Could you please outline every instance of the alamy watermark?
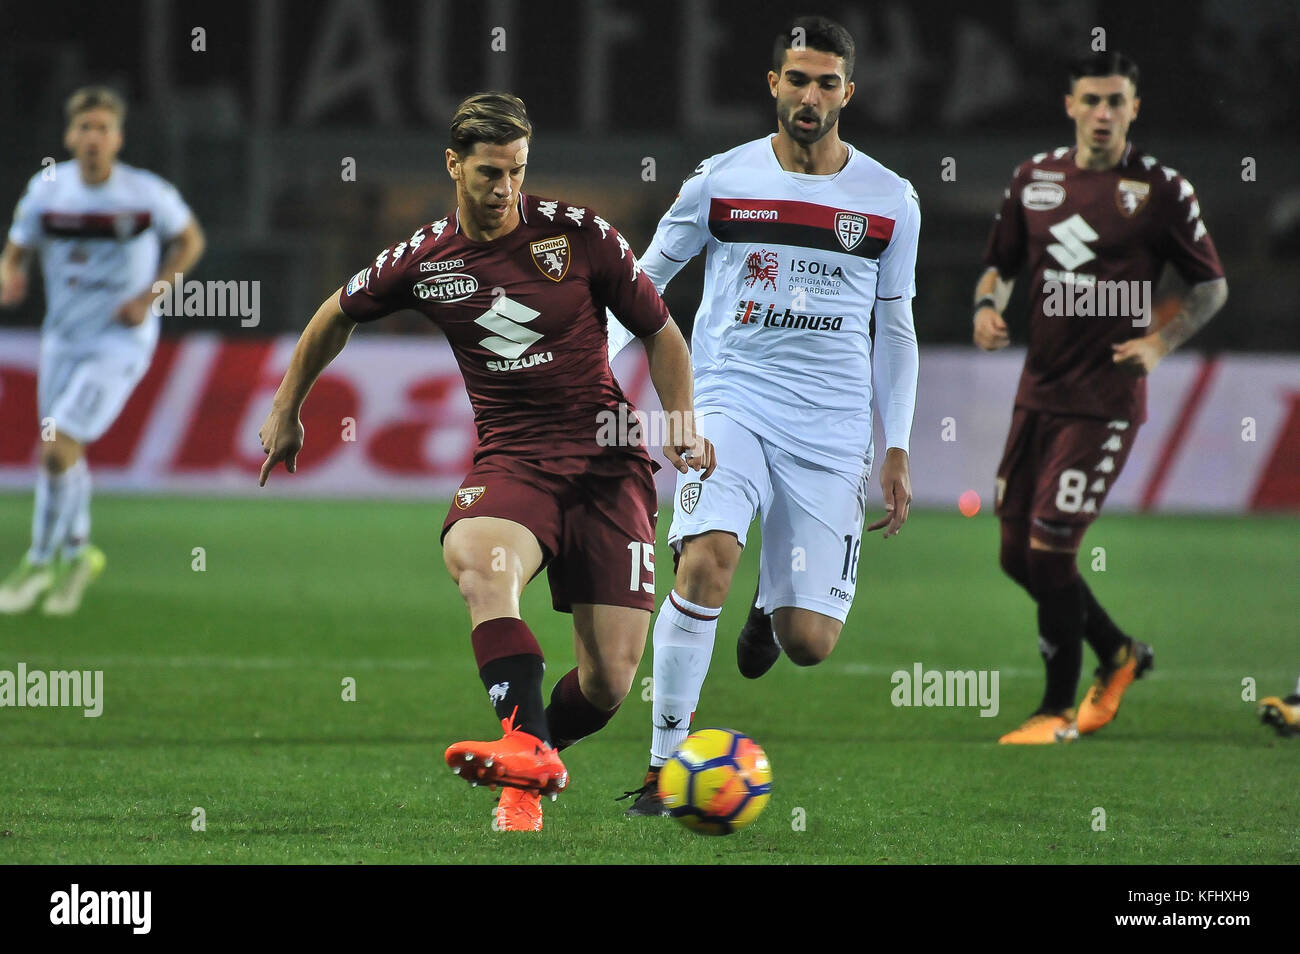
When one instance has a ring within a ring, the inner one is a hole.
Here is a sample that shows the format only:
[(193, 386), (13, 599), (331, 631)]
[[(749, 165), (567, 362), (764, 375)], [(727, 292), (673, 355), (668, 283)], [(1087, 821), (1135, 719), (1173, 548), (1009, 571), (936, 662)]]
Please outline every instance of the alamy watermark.
[(99, 670), (28, 670), (26, 664), (19, 662), (16, 671), (0, 670), (0, 707), (78, 707), (84, 709), (84, 717), (93, 718), (101, 715), (103, 708), (103, 671)]
[(1095, 276), (1073, 273), (1056, 273), (1059, 277), (1046, 279), (1043, 284), (1043, 314), (1048, 317), (1086, 317), (1129, 318), (1134, 327), (1142, 328), (1151, 325), (1153, 304), (1152, 282), (1097, 280)]
[(152, 307), (157, 315), (173, 317), (240, 317), (241, 327), (256, 327), (260, 322), (260, 281), (210, 281), (184, 280), (182, 273), (176, 273), (171, 281), (156, 281), (151, 289), (155, 296)]
[(633, 410), (625, 403), (620, 403), (616, 411), (606, 409), (597, 413), (597, 445), (604, 447), (627, 447), (631, 446), (652, 447), (672, 445), (679, 447), (686, 444), (685, 435), (687, 422), (693, 424), (692, 415), (678, 411), (661, 411), (649, 412), (638, 409)]
[(924, 670), (922, 663), (916, 662), (911, 672), (897, 669), (891, 676), (891, 703), (897, 707), (980, 707), (980, 717), (996, 717), (999, 710), (999, 670), (957, 671)]

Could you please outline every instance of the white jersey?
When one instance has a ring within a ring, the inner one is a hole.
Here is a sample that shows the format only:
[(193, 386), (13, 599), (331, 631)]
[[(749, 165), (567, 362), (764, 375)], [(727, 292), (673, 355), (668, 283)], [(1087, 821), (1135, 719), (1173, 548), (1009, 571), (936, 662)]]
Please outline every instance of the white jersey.
[[(915, 340), (910, 313), (920, 220), (918, 198), (910, 183), (851, 146), (847, 164), (837, 174), (816, 176), (788, 172), (780, 166), (768, 136), (707, 159), (683, 184), (679, 197), (662, 219), (641, 264), (660, 290), (685, 262), (706, 248), (706, 278), (692, 337), (696, 412), (721, 411), (757, 433), (814, 462), (834, 467), (857, 467), (872, 454), (872, 361), (869, 323), (877, 302), (898, 301), (888, 320), (898, 326), (881, 329), (883, 308), (877, 310), (877, 340), (899, 345), (903, 357), (889, 359), (889, 391), (882, 413), (887, 443), (907, 450), (915, 395)], [(631, 338), (611, 320), (611, 356)]]
[(47, 309), (42, 330), (46, 340), (61, 347), (91, 348), (110, 330), (115, 338), (127, 332), (140, 346), (151, 349), (158, 336), (159, 318), (151, 313), (140, 326), (126, 328), (113, 320), (121, 304), (149, 290), (159, 267), (162, 245), (185, 229), (193, 215), (176, 189), (157, 174), (116, 162), (108, 179), (92, 186), (83, 182), (76, 160), (68, 160), (32, 177), (16, 210), (9, 241), (40, 252)]

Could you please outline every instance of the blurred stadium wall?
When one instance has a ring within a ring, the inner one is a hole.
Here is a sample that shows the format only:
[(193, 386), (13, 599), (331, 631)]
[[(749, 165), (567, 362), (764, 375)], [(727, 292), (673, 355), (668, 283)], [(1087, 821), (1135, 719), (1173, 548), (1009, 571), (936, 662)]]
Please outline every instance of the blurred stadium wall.
[[(45, 156), (62, 159), (62, 100), (79, 84), (109, 82), (131, 101), (123, 160), (158, 171), (179, 186), (208, 232), (209, 252), (190, 278), (261, 283), (257, 325), (234, 318), (168, 318), (156, 370), (96, 454), (102, 487), (236, 488), (254, 467), (255, 431), (292, 340), (322, 299), (394, 239), (445, 213), (454, 197), (442, 166), (446, 120), (458, 99), (481, 88), (509, 88), (526, 99), (536, 127), (527, 190), (596, 208), (642, 249), (685, 175), (703, 158), (775, 128), (765, 80), (772, 39), (793, 7), (715, 0), (449, 3), (442, 0), (266, 0), (217, 4), (148, 0), (94, 5), (56, 2), (0, 6), (0, 195), (8, 211)], [(1300, 507), (1300, 106), (1300, 1), (1134, 3), (1109, 0), (1024, 0), (978, 5), (949, 2), (831, 2), (812, 6), (844, 22), (858, 39), (857, 94), (841, 120), (844, 138), (914, 181), (924, 212), (915, 312), (923, 359), (914, 456), (921, 502), (951, 504), (950, 486), (918, 475), (941, 468), (985, 490), (1007, 425), (1018, 355), (978, 356), (969, 344), (970, 296), (990, 219), (1013, 166), (1033, 153), (1072, 142), (1072, 128), (1062, 112), (1065, 64), (1097, 38), (1135, 57), (1143, 70), (1142, 111), (1131, 138), (1192, 180), (1230, 278), (1230, 302), (1212, 324), (1155, 376), (1147, 434), (1112, 500), (1134, 507)], [(374, 376), (416, 388), (386, 396), (395, 415), (382, 423), (364, 406), (358, 429), (368, 440), (387, 426), (428, 429), (427, 417), (463, 401), (440, 334), (409, 312), (362, 331), (338, 387), (363, 394)], [(34, 458), (34, 335), (44, 303), (39, 281), (24, 308), (0, 314), (0, 483), (24, 487)], [(463, 423), (408, 459), (411, 492), (446, 493), (468, 434)], [(668, 288), (667, 304), (689, 331), (703, 272), (698, 259)], [(186, 436), (221, 461), (222, 476), (171, 477)], [(392, 492), (382, 467), (348, 489), (306, 469), (298, 486), (326, 492)], [(416, 353), (432, 376), (389, 370)], [(1023, 321), (1023, 281), (1009, 309), (1014, 334)], [(394, 347), (383, 335), (424, 335), (415, 350)], [(957, 441), (940, 442), (940, 419), (958, 419)], [(338, 431), (336, 398), (318, 394)]]

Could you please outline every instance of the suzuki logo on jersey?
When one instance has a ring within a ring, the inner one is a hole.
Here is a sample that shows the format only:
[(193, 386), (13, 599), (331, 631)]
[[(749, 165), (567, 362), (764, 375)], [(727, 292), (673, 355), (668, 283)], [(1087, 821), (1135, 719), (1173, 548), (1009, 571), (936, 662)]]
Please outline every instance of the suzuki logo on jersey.
[(560, 282), (567, 273), (570, 259), (570, 248), (568, 236), (563, 235), (530, 243), (530, 251), (537, 267), (546, 277), (556, 282)]
[(1058, 241), (1047, 246), (1047, 250), (1066, 270), (1072, 270), (1083, 264), (1096, 258), (1096, 253), (1088, 247), (1088, 243), (1098, 240), (1099, 236), (1077, 212), (1065, 220), (1050, 227), (1050, 232)]
[(837, 238), (846, 251), (851, 251), (860, 243), (867, 233), (867, 217), (861, 214), (841, 211), (836, 213), (834, 220), (834, 227)]
[(823, 316), (796, 314), (786, 308), (778, 313), (776, 304), (766, 304), (750, 300), (742, 300), (738, 305), (732, 319), (742, 325), (757, 324), (769, 328), (790, 328), (795, 330), (824, 331), (837, 331), (841, 329), (844, 318), (840, 316)]
[(516, 370), (552, 361), (551, 352), (531, 355), (526, 359), (520, 360), (525, 351), (542, 339), (544, 335), (523, 326), (539, 316), (541, 312), (503, 296), (494, 302), (491, 308), (475, 319), (476, 323), (494, 334), (480, 341), (480, 346), (503, 357), (506, 361), (487, 361), (488, 370), (499, 371)]
[(779, 262), (777, 253), (765, 249), (748, 254), (746, 260), (745, 286), (750, 289), (757, 281), (761, 289), (775, 291), (779, 268)]

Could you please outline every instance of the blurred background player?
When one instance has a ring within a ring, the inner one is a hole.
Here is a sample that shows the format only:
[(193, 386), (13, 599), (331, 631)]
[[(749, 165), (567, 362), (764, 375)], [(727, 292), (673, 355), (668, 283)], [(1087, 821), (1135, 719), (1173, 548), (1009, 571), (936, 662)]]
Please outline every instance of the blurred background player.
[(1281, 736), (1300, 735), (1300, 680), (1298, 680), (1295, 691), (1285, 698), (1277, 697), (1267, 697), (1261, 700), (1259, 706), (1259, 716), (1265, 724), (1272, 725)]
[[(480, 93), (465, 100), (453, 116), (445, 164), (458, 194), (455, 211), (388, 248), (322, 304), (303, 333), (260, 435), (267, 455), (260, 481), (282, 460), (292, 474), (304, 435), (298, 413), (312, 384), (345, 344), (356, 325), (408, 307), (426, 315), (445, 333), (456, 356), (474, 412), (479, 446), (443, 527), (444, 560), (469, 610), (473, 649), (481, 680), (506, 734), (498, 741), (457, 743), (445, 752), (448, 766), (471, 783), (506, 786), (495, 810), (494, 829), (506, 831), (542, 829), (541, 793), (553, 795), (567, 785), (567, 772), (557, 752), (606, 725), (625, 697), (641, 660), (653, 604), (656, 494), (650, 457), (632, 442), (600, 443), (599, 419), (628, 403), (608, 366), (604, 305), (641, 338), (661, 405), (683, 424), (663, 451), (679, 470), (712, 471), (712, 447), (693, 433), (690, 356), (681, 334), (623, 237), (592, 209), (521, 193), (532, 129), (522, 101), (506, 93)], [(520, 614), (519, 594), (546, 566), (554, 608), (573, 615), (577, 667), (557, 681), (547, 708), (542, 697), (543, 651)]]
[[(650, 766), (628, 815), (659, 815), (658, 770), (687, 735), (712, 655), (717, 622), (755, 516), (763, 518), (758, 591), (737, 645), (738, 669), (751, 679), (767, 673), (783, 650), (796, 665), (813, 666), (831, 654), (852, 605), (873, 454), (872, 377), (888, 446), (880, 475), (888, 516), (867, 528), (895, 535), (907, 517), (911, 496), (908, 451), (919, 362), (911, 309), (920, 218), (917, 196), (911, 184), (839, 138), (837, 120), (853, 94), (854, 41), (844, 27), (824, 17), (798, 17), (776, 38), (768, 84), (777, 109), (778, 131), (703, 161), (686, 181), (640, 261), (660, 291), (689, 260), (706, 248), (706, 281), (692, 336), (698, 422), (718, 447), (719, 469), (707, 486), (689, 475), (679, 476), (669, 540), (679, 553), (675, 586), (661, 606), (654, 628), (654, 691)], [(631, 337), (611, 322), (611, 356)]]
[[(1128, 140), (1128, 129), (1139, 113), (1138, 67), (1118, 52), (1095, 55), (1073, 66), (1064, 110), (1076, 125), (1076, 145), (1036, 155), (1016, 168), (985, 249), (986, 270), (975, 287), (974, 343), (988, 352), (1008, 346), (1011, 338), (1002, 316), (1016, 276), (1027, 264), (1032, 277), (1027, 355), (996, 485), (996, 508), (1001, 521), (1001, 567), (1036, 600), (1040, 651), (1046, 666), (1046, 689), (1040, 706), (1021, 727), (1000, 737), (1005, 744), (1048, 744), (1096, 731), (1114, 718), (1126, 688), (1153, 665), (1152, 647), (1125, 634), (1108, 616), (1077, 571), (1076, 551), (1124, 465), (1145, 415), (1145, 378), (1165, 356), (1205, 325), (1227, 300), (1227, 283), (1191, 184), (1174, 169), (1136, 149)], [(1166, 262), (1189, 284), (1179, 312), (1162, 327), (1151, 326), (1151, 296)], [(1085, 638), (1100, 660), (1095, 682), (1076, 711), (1075, 700)], [(1062, 314), (1061, 303), (1089, 300), (1088, 310), (1103, 301), (1128, 303), (1111, 314)]]
[(89, 87), (76, 91), (66, 102), (67, 127), (63, 143), (74, 158), (34, 174), (19, 202), (0, 263), (0, 306), (15, 307), (27, 297), (27, 271), (33, 251), (40, 254), (47, 307), (41, 330), (38, 406), (42, 439), (29, 550), (0, 587), (0, 613), (25, 613), (44, 595), (43, 613), (66, 616), (77, 609), (87, 586), (104, 570), (105, 554), (89, 542), (91, 479), (84, 451), (109, 429), (149, 365), (158, 339), (160, 319), (150, 306), (161, 291), (165, 294), (175, 275), (191, 268), (203, 253), (204, 239), (197, 221), (175, 188), (156, 174), (115, 161), (123, 143), (124, 101), (109, 88)]

